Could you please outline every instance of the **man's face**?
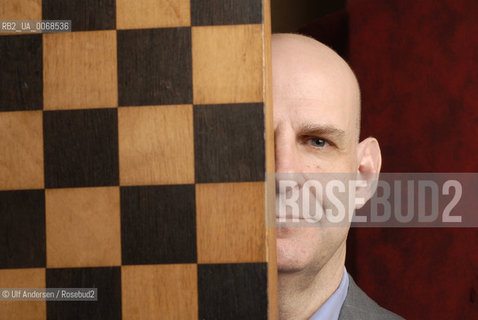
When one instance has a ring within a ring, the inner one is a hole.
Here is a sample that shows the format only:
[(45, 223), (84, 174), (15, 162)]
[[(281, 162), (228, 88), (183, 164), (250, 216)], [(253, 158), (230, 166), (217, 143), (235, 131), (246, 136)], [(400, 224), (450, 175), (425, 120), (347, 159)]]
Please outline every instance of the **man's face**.
[[(329, 172), (346, 173), (357, 172), (358, 168), (357, 152), (359, 105), (359, 91), (355, 78), (345, 63), (326, 48), (316, 47), (315, 43), (303, 42), (275, 37), (272, 43), (273, 89), (276, 172), (311, 173), (320, 173)], [(280, 272), (290, 272), (301, 271), (317, 273), (334, 255), (345, 255), (345, 242), (349, 227), (318, 227), (312, 226), (307, 228), (278, 228), (277, 233), (278, 267)]]

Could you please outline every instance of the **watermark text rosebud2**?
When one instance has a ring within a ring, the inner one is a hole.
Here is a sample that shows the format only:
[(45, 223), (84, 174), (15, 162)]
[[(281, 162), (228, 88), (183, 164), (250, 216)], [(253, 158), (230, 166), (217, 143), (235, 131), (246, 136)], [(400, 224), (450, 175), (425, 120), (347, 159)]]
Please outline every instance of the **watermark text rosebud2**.
[[(478, 227), (478, 186), (478, 173), (385, 173), (366, 176), (356, 174), (336, 173), (276, 173), (268, 175), (268, 193), (275, 189), (275, 203), (269, 200), (268, 213), (268, 223), (281, 227), (339, 226), (366, 227), (376, 226), (385, 227)], [(269, 199), (274, 196), (269, 193)]]

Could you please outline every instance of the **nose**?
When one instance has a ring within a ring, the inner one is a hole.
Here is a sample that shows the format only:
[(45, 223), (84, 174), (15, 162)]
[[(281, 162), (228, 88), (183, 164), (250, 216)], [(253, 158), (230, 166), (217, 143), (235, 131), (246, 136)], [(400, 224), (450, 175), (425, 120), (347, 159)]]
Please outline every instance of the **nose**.
[(276, 172), (297, 172), (299, 165), (299, 160), (297, 148), (295, 141), (295, 136), (292, 132), (277, 131), (276, 129), (274, 138), (275, 146), (275, 160)]

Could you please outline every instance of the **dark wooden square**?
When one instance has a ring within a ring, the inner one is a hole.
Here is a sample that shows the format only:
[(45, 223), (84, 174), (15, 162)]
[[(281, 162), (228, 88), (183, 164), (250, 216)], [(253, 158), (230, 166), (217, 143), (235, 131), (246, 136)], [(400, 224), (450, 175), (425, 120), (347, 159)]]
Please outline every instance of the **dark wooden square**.
[(245, 104), (203, 105), (194, 105), (194, 137), (196, 182), (202, 183), (209, 182), (263, 181), (265, 174), (265, 163), (264, 112), (262, 103)]
[(46, 269), (46, 288), (97, 288), (98, 301), (47, 301), (47, 320), (58, 319), (121, 319), (121, 267), (99, 267), (97, 268), (80, 268)]
[(43, 106), (43, 84), (42, 61), (42, 35), (19, 35), (17, 36), (6, 36), (0, 37), (0, 68), (1, 72), (0, 81), (0, 111), (29, 110), (41, 110)]
[(123, 265), (138, 264), (193, 263), (197, 262), (196, 237), (195, 200), (195, 190), (194, 185), (165, 185), (159, 186), (121, 187), (122, 261)]
[(261, 23), (263, 19), (262, 10), (262, 0), (191, 0), (191, 23), (193, 26), (212, 25), (225, 25), (248, 24), (257, 24)]
[(245, 264), (202, 264), (198, 265), (198, 295), (199, 319), (235, 319), (239, 320), (246, 319), (250, 320), (263, 319), (267, 319), (267, 263), (247, 263)]
[(43, 190), (23, 190), (19, 191), (0, 191), (0, 268), (38, 268), (45, 267), (46, 263), (45, 224), (45, 203)]
[(115, 0), (59, 0), (42, 0), (42, 12), (43, 20), (72, 20), (72, 31), (105, 30), (115, 29), (116, 25), (116, 15)]
[(118, 78), (119, 106), (150, 105), (186, 104), (192, 103), (192, 65), (191, 42), (191, 31), (189, 27), (179, 28), (145, 29), (135, 30), (118, 30), (117, 35), (118, 69)]
[(44, 111), (44, 146), (45, 184), (46, 188), (105, 186), (119, 185), (117, 109), (91, 109), (89, 110)]

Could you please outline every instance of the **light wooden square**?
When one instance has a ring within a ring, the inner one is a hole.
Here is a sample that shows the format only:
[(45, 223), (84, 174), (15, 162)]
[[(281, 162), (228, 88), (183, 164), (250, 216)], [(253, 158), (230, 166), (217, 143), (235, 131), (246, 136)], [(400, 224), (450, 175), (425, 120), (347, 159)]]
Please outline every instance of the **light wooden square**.
[[(33, 268), (31, 269), (6, 269), (0, 270), (0, 288), (46, 288), (45, 269), (41, 268)], [(6, 319), (25, 320), (23, 319), (37, 320), (46, 319), (46, 301), (0, 301), (0, 319)]]
[(43, 146), (42, 111), (26, 111), (24, 112), (0, 112), (0, 190), (35, 189), (42, 189), (44, 185)]
[(122, 266), (122, 311), (123, 319), (160, 319), (198, 319), (197, 274), (197, 266), (194, 264), (181, 264), (179, 265), (160, 265), (126, 266)]
[(266, 262), (265, 219), (265, 182), (244, 182), (240, 183), (196, 184), (196, 191), (198, 263)]
[(45, 190), (46, 210), (47, 268), (111, 266), (121, 265), (120, 203), (119, 187), (103, 187), (101, 188), (84, 188), (50, 189)]
[(185, 184), (194, 182), (194, 158), (193, 113), (191, 105), (175, 105), (177, 106), (122, 107), (118, 110), (120, 174), (120, 185), (126, 185)]
[(0, 3), (0, 20), (42, 20), (42, 0), (2, 0)]
[(157, 28), (164, 27), (169, 27), (190, 26), (190, 0), (137, 0), (133, 1), (129, 0), (116, 0), (117, 25), (117, 29)]
[(43, 35), (43, 64), (44, 110), (79, 109), (99, 108), (118, 107), (117, 76), (116, 31), (107, 31), (75, 32), (70, 33), (50, 34)]
[(230, 26), (204, 26), (192, 28), (193, 77), (194, 104), (228, 103), (257, 102), (263, 102), (263, 64), (262, 25), (232, 25)]
[[(0, 3), (0, 21), (8, 21), (29, 20), (33, 20), (38, 21), (42, 19), (42, 0), (2, 0)], [(28, 32), (3, 32), (2, 33), (0, 29), (0, 35), (3, 36), (24, 35), (35, 34)], [(21, 25), (17, 24), (16, 26), (16, 30), (21, 30)]]

